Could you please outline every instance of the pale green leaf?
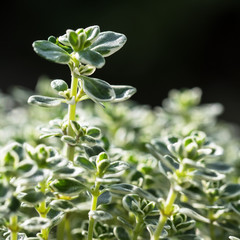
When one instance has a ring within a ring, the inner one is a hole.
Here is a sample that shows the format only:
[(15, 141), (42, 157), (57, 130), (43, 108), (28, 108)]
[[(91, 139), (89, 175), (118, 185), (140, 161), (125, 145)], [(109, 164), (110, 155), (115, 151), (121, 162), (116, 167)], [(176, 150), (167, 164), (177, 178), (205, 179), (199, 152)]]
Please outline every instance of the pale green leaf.
[(113, 102), (119, 102), (124, 101), (128, 99), (137, 92), (136, 88), (130, 86), (122, 85), (112, 85), (110, 86), (114, 89), (116, 97)]
[(51, 82), (51, 87), (55, 90), (59, 92), (60, 91), (64, 91), (68, 89), (68, 85), (64, 80), (58, 79), (56, 79)]
[(34, 232), (38, 231), (42, 229), (45, 229), (51, 226), (51, 221), (49, 219), (45, 218), (38, 217), (34, 217), (29, 219), (28, 219), (21, 224), (20, 223), (20, 227), (30, 232)]
[(49, 41), (44, 40), (34, 41), (33, 46), (34, 50), (37, 54), (46, 59), (52, 61), (56, 63), (64, 64), (68, 64), (70, 62), (71, 56), (63, 49), (57, 45)]
[(105, 102), (114, 100), (116, 96), (114, 91), (110, 84), (100, 79), (87, 77), (85, 76), (81, 76), (81, 78), (83, 81), (83, 88), (84, 92), (88, 95), (89, 98), (98, 102)]
[(102, 56), (107, 57), (111, 55), (123, 47), (127, 40), (126, 36), (122, 34), (113, 32), (111, 31), (107, 31), (105, 32), (101, 32), (98, 36), (97, 38), (91, 46), (90, 45), (91, 50), (93, 50), (99, 52)]
[(97, 210), (95, 211), (90, 211), (89, 213), (89, 217), (95, 219), (97, 221), (105, 221), (110, 220), (114, 217), (109, 213), (101, 210)]
[(118, 240), (131, 240), (131, 239), (127, 231), (122, 227), (118, 226), (119, 227), (114, 227), (113, 231), (115, 236), (117, 239)]
[(34, 95), (32, 96), (28, 99), (28, 103), (32, 105), (37, 105), (43, 107), (54, 107), (58, 106), (62, 103), (62, 99), (58, 98), (48, 97), (46, 96)]

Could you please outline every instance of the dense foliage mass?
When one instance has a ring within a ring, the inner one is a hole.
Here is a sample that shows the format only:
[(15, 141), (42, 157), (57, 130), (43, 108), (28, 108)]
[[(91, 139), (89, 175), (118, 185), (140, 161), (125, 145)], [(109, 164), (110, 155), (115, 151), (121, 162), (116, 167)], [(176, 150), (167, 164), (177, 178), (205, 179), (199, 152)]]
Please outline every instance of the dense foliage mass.
[(163, 101), (162, 105), (153, 109), (128, 100), (136, 91), (133, 87), (126, 85), (112, 85), (100, 79), (89, 77), (96, 69), (104, 66), (106, 58), (118, 50), (126, 43), (126, 37), (122, 34), (109, 31), (102, 33), (97, 25), (83, 29), (69, 30), (62, 36), (34, 42), (33, 46), (36, 53), (46, 59), (69, 67), (72, 78), (71, 87), (62, 79), (50, 80), (44, 77), (39, 80), (35, 92), (19, 87), (14, 87), (9, 95), (1, 93), (0, 110), (2, 117), (0, 121), (0, 239), (17, 240), (147, 240), (171, 239), (188, 240), (204, 240), (227, 239), (236, 240), (240, 238), (240, 164), (238, 127), (217, 119), (224, 109), (220, 104), (200, 104), (202, 91), (198, 88), (170, 91), (168, 98)]

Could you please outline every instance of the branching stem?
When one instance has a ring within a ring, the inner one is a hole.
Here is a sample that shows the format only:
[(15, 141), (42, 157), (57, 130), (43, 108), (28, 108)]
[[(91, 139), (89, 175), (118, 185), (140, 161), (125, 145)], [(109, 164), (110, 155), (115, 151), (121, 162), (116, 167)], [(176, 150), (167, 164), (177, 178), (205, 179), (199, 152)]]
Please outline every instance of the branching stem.
[(133, 236), (132, 240), (137, 240), (138, 237), (142, 230), (143, 224), (143, 218), (141, 216), (137, 216), (136, 219), (136, 224), (135, 228), (133, 232)]
[(168, 197), (166, 202), (165, 207), (161, 213), (161, 214), (157, 227), (151, 240), (159, 240), (159, 238), (163, 230), (163, 229), (168, 217), (170, 217), (172, 213), (172, 208), (174, 203), (177, 196), (177, 192), (171, 187), (169, 192)]
[[(92, 195), (92, 200), (91, 211), (95, 211), (97, 208), (97, 201), (100, 194), (99, 191), (100, 183), (96, 183), (95, 189), (93, 190)], [(88, 237), (88, 240), (92, 240), (93, 236), (94, 220), (95, 219), (90, 216), (89, 217)]]
[[(43, 201), (39, 204), (39, 206), (37, 210), (40, 216), (40, 217), (45, 218), (47, 218), (47, 214), (49, 210), (46, 205), (46, 201), (45, 200)], [(42, 229), (41, 232), (42, 236), (44, 240), (48, 240), (49, 230), (49, 228), (45, 228), (47, 229)], [(40, 183), (40, 189), (42, 193), (45, 193), (46, 189), (46, 182), (44, 181)]]

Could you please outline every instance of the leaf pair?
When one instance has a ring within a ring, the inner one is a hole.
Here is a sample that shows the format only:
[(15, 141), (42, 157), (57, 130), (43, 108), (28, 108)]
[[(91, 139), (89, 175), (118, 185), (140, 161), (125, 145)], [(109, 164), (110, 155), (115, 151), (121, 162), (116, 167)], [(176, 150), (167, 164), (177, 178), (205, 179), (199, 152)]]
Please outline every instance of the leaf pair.
[[(108, 83), (100, 79), (96, 78), (92, 78), (84, 76), (81, 76), (81, 80), (83, 89), (88, 98), (92, 99), (93, 101), (98, 103), (105, 102), (119, 102), (124, 101), (130, 98), (136, 91), (137, 90), (133, 87), (125, 85), (111, 85)], [(71, 104), (71, 101), (66, 101), (65, 99), (54, 97), (50, 97), (38, 95), (33, 95), (28, 99), (28, 103), (33, 105), (37, 105), (43, 107), (54, 107), (58, 106), (62, 103), (66, 103)]]
[(137, 90), (133, 87), (125, 85), (111, 85), (104, 81), (100, 79), (87, 77), (85, 76), (81, 76), (81, 78), (83, 85), (83, 89), (87, 96), (94, 101), (99, 102), (118, 102), (126, 100), (130, 98), (136, 91)]
[(50, 61), (61, 64), (69, 64), (71, 60), (75, 57), (80, 63), (90, 65), (99, 68), (103, 67), (105, 63), (104, 57), (108, 57), (120, 49), (125, 44), (126, 40), (126, 36), (122, 34), (109, 31), (99, 33), (99, 26), (93, 26), (84, 30), (78, 31), (68, 30), (66, 35), (59, 37), (59, 41), (68, 46), (72, 48), (72, 51), (76, 53), (73, 55), (68, 52), (62, 45), (45, 40), (38, 40), (33, 43), (33, 47), (35, 52), (42, 57)]

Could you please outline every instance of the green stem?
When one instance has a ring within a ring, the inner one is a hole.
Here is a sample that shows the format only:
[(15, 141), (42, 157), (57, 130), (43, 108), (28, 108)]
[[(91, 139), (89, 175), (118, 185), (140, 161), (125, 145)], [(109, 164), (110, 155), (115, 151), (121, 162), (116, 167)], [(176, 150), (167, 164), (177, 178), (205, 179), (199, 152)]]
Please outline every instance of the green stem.
[(57, 240), (64, 240), (65, 228), (65, 224), (66, 216), (65, 216), (60, 223), (59, 225), (58, 223), (57, 230)]
[(211, 240), (215, 240), (215, 229), (213, 223), (211, 222), (209, 226), (210, 236)]
[[(93, 189), (92, 196), (92, 200), (91, 211), (95, 211), (97, 208), (97, 202), (99, 195), (99, 191), (100, 183), (97, 183), (94, 190)], [(92, 240), (93, 236), (94, 220), (90, 215), (89, 219), (88, 236), (88, 240)]]
[(210, 219), (209, 230), (211, 240), (215, 240), (216, 239), (215, 236), (215, 228), (213, 224), (214, 220), (214, 218), (213, 214), (214, 214), (213, 210), (210, 210), (208, 215), (209, 221)]
[(165, 206), (166, 207), (162, 210), (161, 215), (158, 224), (153, 236), (152, 236), (151, 240), (159, 240), (159, 238), (161, 234), (168, 217), (171, 216), (172, 212), (172, 208), (174, 203), (177, 196), (177, 193), (171, 186), (168, 196)]
[[(69, 103), (68, 112), (68, 125), (67, 134), (72, 137), (74, 137), (74, 132), (71, 126), (70, 121), (74, 121), (75, 120), (76, 110), (76, 103), (72, 105), (70, 104)], [(78, 78), (74, 77), (74, 75), (72, 72), (71, 90), (71, 97), (75, 97), (76, 100), (78, 85)], [(67, 158), (71, 161), (73, 161), (74, 157), (75, 147), (73, 146), (67, 145)]]
[(12, 215), (14, 216), (11, 216), (10, 220), (11, 232), (11, 240), (17, 240), (18, 238), (18, 217), (16, 215)]
[(137, 240), (138, 237), (142, 230), (143, 222), (143, 218), (141, 216), (137, 216), (136, 219), (136, 224), (135, 228), (133, 232), (133, 236), (132, 240)]
[(65, 227), (67, 235), (67, 240), (72, 240), (71, 229), (69, 217), (67, 214), (65, 222)]
[[(45, 218), (47, 218), (47, 214), (49, 210), (46, 205), (46, 201), (45, 200), (40, 203), (38, 209), (37, 207), (38, 214), (39, 212), (40, 217)], [(48, 240), (49, 230), (49, 228), (45, 228), (47, 229), (42, 229), (41, 232), (42, 236), (44, 240)], [(40, 183), (40, 189), (42, 193), (45, 193), (46, 187), (46, 182), (44, 181)]]

